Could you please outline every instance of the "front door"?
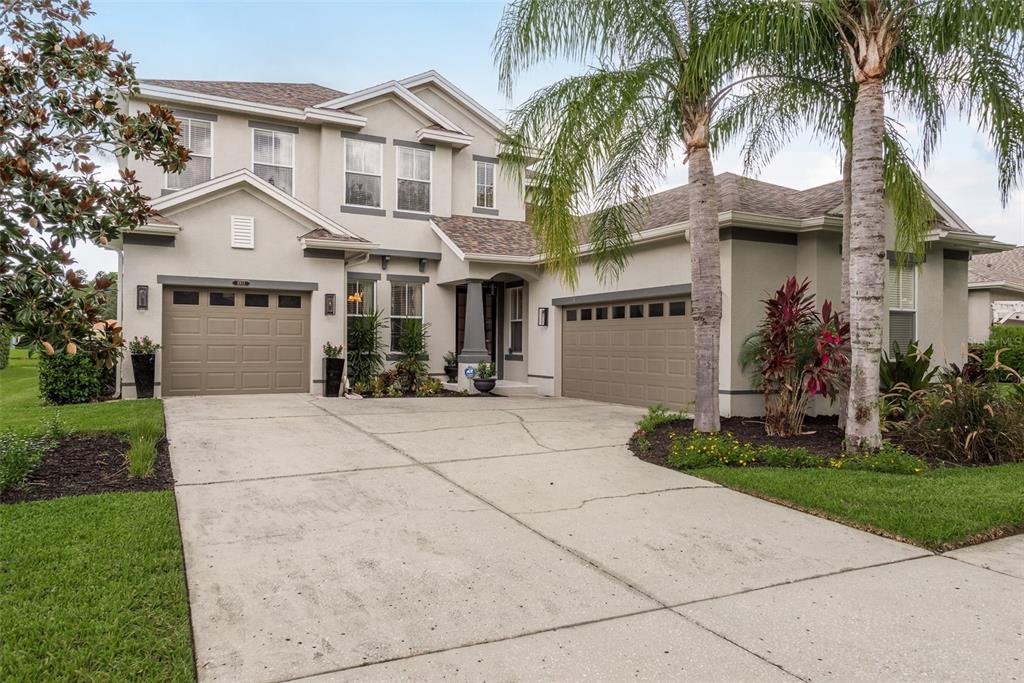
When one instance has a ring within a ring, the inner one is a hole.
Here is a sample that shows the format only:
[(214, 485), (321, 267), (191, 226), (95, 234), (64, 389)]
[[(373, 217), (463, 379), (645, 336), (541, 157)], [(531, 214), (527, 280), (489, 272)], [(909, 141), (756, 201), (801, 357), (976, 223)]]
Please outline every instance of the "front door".
[[(484, 306), (485, 338), (486, 346), (492, 363), (496, 362), (496, 339), (499, 328), (498, 321), (498, 306), (500, 299), (500, 285), (493, 283), (482, 283)], [(456, 286), (456, 353), (461, 353), (464, 346), (467, 290), (465, 285)]]

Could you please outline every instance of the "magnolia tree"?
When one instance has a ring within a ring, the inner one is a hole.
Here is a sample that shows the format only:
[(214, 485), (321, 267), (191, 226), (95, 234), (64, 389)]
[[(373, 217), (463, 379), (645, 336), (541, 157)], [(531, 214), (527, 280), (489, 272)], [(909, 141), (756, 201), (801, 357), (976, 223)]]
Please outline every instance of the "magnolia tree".
[(765, 426), (767, 434), (777, 436), (793, 436), (801, 433), (809, 401), (816, 396), (833, 399), (843, 387), (848, 362), (845, 347), (848, 342), (849, 327), (826, 299), (819, 312), (815, 307), (813, 295), (809, 294), (809, 279), (799, 284), (795, 277), (789, 277), (773, 296), (765, 301), (765, 316), (758, 329), (746, 342), (749, 349), (745, 359), (747, 365), (754, 364), (765, 399)]
[(0, 327), (5, 326), (25, 344), (33, 345), (49, 354), (59, 351), (76, 354), (81, 347), (110, 363), (120, 341), (118, 324), (102, 315), (110, 278), (87, 282), (74, 270), (70, 247), (85, 240), (103, 246), (146, 221), (149, 209), (132, 171), (122, 170), (115, 180), (102, 180), (96, 160), (103, 156), (149, 160), (170, 173), (183, 170), (189, 151), (178, 143), (179, 125), (168, 110), (157, 105), (133, 116), (124, 111), (125, 97), (137, 92), (138, 85), (129, 55), (116, 52), (112, 43), (81, 29), (82, 21), (92, 14), (88, 2), (80, 0), (6, 0), (0, 10), (0, 202)]

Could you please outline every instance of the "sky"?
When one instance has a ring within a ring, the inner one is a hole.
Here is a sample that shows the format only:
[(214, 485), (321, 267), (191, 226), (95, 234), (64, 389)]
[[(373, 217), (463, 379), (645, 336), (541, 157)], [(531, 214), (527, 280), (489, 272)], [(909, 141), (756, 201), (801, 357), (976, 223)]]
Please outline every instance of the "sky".
[[(589, 65), (564, 62), (538, 67), (519, 78), (511, 100), (499, 91), (490, 45), (503, 8), (503, 2), (381, 2), (94, 2), (95, 15), (86, 28), (113, 40), (116, 47), (133, 55), (139, 78), (312, 82), (348, 92), (433, 69), (437, 71), (503, 118), (534, 91), (561, 78), (583, 72)], [(1024, 244), (1024, 190), (1016, 189), (1005, 209), (1001, 206), (992, 154), (984, 137), (964, 121), (952, 119), (937, 153), (923, 173), (924, 180), (976, 231), (1013, 244)], [(779, 152), (773, 163), (756, 173), (760, 180), (802, 189), (840, 179), (838, 156), (830, 147), (805, 136)], [(73, 253), (88, 272), (117, 269), (114, 253), (82, 244)], [(739, 144), (716, 156), (715, 172), (744, 173)], [(686, 169), (681, 159), (675, 159), (661, 189), (685, 183)], [(913, 141), (914, 123), (908, 121), (905, 133)]]

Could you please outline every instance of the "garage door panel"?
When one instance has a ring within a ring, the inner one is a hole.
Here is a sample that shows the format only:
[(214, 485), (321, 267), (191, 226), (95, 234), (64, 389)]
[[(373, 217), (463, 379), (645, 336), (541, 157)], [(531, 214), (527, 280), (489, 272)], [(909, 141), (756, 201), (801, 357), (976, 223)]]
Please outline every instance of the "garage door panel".
[[(200, 289), (198, 303), (173, 303), (173, 287), (165, 287), (163, 295), (164, 307), (164, 340), (162, 386), (164, 395), (303, 392), (309, 389), (309, 294), (303, 294), (300, 308), (281, 309), (274, 306), (244, 306), (241, 302), (258, 299), (236, 293), (218, 291), (217, 301), (235, 301), (236, 305), (209, 306), (211, 291)], [(246, 292), (245, 294), (267, 295), (269, 301), (277, 301), (276, 292)]]
[(239, 359), (238, 347), (234, 345), (216, 344), (210, 344), (206, 346), (206, 360), (210, 363), (228, 363), (230, 364), (237, 363)]
[(207, 317), (207, 335), (232, 336), (238, 336), (239, 332), (239, 319), (220, 317)]
[(242, 332), (244, 336), (270, 336), (273, 322), (269, 319), (245, 318), (243, 322)]
[[(610, 318), (585, 320), (579, 312), (575, 321), (564, 320), (562, 330), (562, 390), (564, 395), (648, 406), (659, 402), (678, 409), (684, 408), (694, 400), (692, 321), (688, 315), (652, 317), (616, 317), (616, 304), (608, 307), (613, 312)], [(625, 312), (650, 311), (649, 303), (661, 304), (660, 310), (670, 311), (670, 301), (648, 301), (627, 302)]]

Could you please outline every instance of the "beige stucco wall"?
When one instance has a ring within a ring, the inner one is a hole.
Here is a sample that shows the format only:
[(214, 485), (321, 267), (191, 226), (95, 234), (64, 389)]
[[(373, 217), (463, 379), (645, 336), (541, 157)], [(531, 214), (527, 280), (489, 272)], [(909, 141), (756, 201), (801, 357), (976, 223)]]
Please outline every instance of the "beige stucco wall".
[[(969, 336), (972, 343), (981, 343), (989, 339), (992, 322), (992, 303), (1006, 301), (1011, 302), (1024, 301), (1024, 293), (1003, 289), (994, 288), (992, 289), (970, 289), (968, 297), (969, 325)], [(1021, 323), (1010, 321), (1010, 325), (1018, 325)]]
[[(304, 257), (297, 237), (314, 227), (298, 216), (244, 189), (236, 189), (205, 203), (167, 214), (183, 227), (173, 247), (130, 244), (124, 245), (124, 257), (119, 281), (124, 307), (123, 311), (125, 332), (129, 337), (148, 335), (160, 344), (162, 323), (162, 286), (157, 281), (159, 275), (310, 282), (317, 282), (317, 289), (311, 293), (310, 330), (310, 391), (318, 391), (316, 380), (322, 380), (321, 349), (324, 342), (343, 343), (345, 335), (343, 310), (333, 316), (324, 315), (324, 294), (334, 292), (343, 303), (345, 291), (345, 268), (341, 260)], [(230, 246), (229, 224), (231, 215), (253, 216), (255, 220), (255, 249), (237, 249)], [(134, 294), (139, 284), (149, 285), (149, 310), (136, 311)], [(130, 358), (122, 363), (122, 382), (133, 383)], [(124, 387), (125, 398), (135, 397), (133, 387)], [(158, 357), (156, 381), (161, 382), (160, 361)]]

